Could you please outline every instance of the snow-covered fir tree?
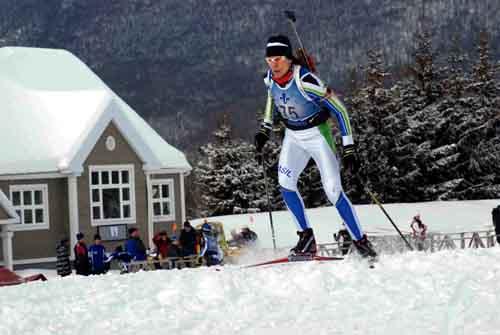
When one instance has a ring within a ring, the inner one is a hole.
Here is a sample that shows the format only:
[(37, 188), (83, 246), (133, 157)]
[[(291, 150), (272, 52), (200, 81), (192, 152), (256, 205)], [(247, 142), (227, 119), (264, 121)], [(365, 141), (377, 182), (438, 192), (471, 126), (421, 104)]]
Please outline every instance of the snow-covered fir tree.
[[(430, 70), (431, 56), (424, 56), (429, 50), (427, 42), (421, 41), (423, 48), (412, 67), (421, 70), (420, 75), (395, 81), (390, 89), (379, 89), (387, 99), (374, 102), (362, 94), (371, 88), (366, 83), (351, 100), (354, 110), (353, 117), (362, 160), (365, 167), (363, 173), (370, 188), (376, 192), (383, 201), (407, 201), (497, 198), (500, 194), (500, 181), (494, 167), (500, 165), (500, 99), (498, 95), (498, 79), (491, 60), (486, 57), (488, 48), (483, 36), (479, 43), (477, 60), (473, 69), (465, 72), (462, 65), (463, 55), (455, 54), (455, 64), (449, 64), (453, 71), (434, 68)], [(354, 200), (364, 200), (362, 187), (353, 183), (351, 194), (359, 195)], [(440, 83), (448, 83), (448, 89), (440, 90)], [(448, 76), (442, 79), (436, 73)], [(375, 132), (378, 124), (383, 125)], [(428, 99), (431, 91), (433, 99)], [(465, 91), (464, 86), (470, 87)]]
[(245, 141), (232, 139), (230, 122), (225, 118), (213, 134), (215, 141), (200, 147), (201, 158), (194, 169), (196, 184), (200, 193), (201, 207), (201, 215), (209, 216), (251, 212), (266, 210), (267, 204), (261, 167), (255, 158), (255, 147)]

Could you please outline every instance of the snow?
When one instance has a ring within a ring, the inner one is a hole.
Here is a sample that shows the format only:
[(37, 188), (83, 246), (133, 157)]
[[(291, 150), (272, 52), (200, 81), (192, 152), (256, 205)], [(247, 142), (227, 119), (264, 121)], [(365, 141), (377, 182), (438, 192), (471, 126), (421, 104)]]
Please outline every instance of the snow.
[[(450, 233), (489, 230), (493, 229), (491, 213), (492, 209), (500, 204), (500, 199), (496, 200), (456, 201), (443, 201), (414, 203), (384, 204), (384, 208), (401, 231), (406, 232), (410, 231), (409, 225), (413, 217), (419, 212), (424, 223), (428, 225), (429, 232), (442, 233)], [(252, 214), (213, 217), (209, 220), (224, 222), (226, 238), (230, 238), (230, 230), (247, 226), (258, 234), (261, 248), (273, 248), (268, 212)], [(333, 234), (341, 228), (341, 220), (334, 206), (325, 208), (308, 209), (307, 213), (318, 242), (325, 243), (333, 241)], [(355, 205), (363, 229), (370, 235), (396, 235), (396, 231), (377, 205)], [(288, 211), (273, 212), (273, 223), (278, 247), (284, 247), (293, 246), (297, 240), (295, 223)], [(193, 224), (199, 224), (203, 219), (193, 220)]]
[[(63, 278), (58, 278), (53, 270), (30, 269), (18, 272), (24, 276), (42, 272), (50, 279), (46, 282), (35, 282), (17, 286), (0, 288), (0, 335), (44, 334), (132, 334), (136, 335), (163, 334), (286, 334), (416, 334), (500, 334), (500, 320), (497, 316), (500, 305), (500, 247), (485, 249), (467, 249), (431, 253), (417, 252), (382, 254), (375, 269), (369, 269), (366, 263), (355, 255), (350, 255), (345, 261), (295, 263), (268, 267), (246, 268), (240, 265), (228, 265), (221, 267), (155, 271), (121, 275), (116, 272), (100, 276), (82, 277), (74, 275)], [(450, 203), (393, 204), (386, 207), (395, 218), (406, 218), (418, 209), (435, 230), (462, 228), (485, 228), (492, 208), (498, 202), (493, 200)], [(336, 225), (330, 208), (311, 210), (314, 223), (319, 227)], [(261, 259), (270, 259), (277, 256), (269, 249), (251, 251), (242, 261), (249, 264)], [(291, 243), (284, 239), (284, 231), (294, 229), (284, 218), (286, 213), (273, 213), (283, 235), (279, 241), (283, 244)], [(360, 215), (365, 218), (371, 216), (376, 217), (376, 207), (359, 206)], [(369, 226), (372, 231), (384, 223), (375, 220)], [(439, 220), (446, 214), (453, 217), (445, 223)], [(260, 225), (258, 215), (254, 215), (255, 226)], [(236, 216), (231, 219), (248, 220), (246, 216)]]
[(39, 334), (134, 334), (139, 335), (163, 333), (190, 334), (312, 334), (499, 334), (500, 320), (496, 315), (500, 304), (499, 292), (500, 248), (474, 250), (447, 251), (433, 254), (411, 253), (382, 256), (375, 269), (370, 269), (361, 261), (354, 257), (342, 262), (316, 263), (298, 263), (280, 266), (244, 269), (237, 266), (226, 266), (222, 268), (207, 268), (146, 272), (125, 275), (113, 274), (88, 278), (74, 276), (12, 287), (1, 288), (0, 303), (0, 335)]

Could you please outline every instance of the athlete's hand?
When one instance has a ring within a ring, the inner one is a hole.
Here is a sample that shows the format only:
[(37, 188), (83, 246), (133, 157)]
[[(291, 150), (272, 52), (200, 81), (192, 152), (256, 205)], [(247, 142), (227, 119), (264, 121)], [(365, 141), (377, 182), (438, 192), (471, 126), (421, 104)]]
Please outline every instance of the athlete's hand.
[(270, 135), (270, 129), (262, 125), (259, 131), (255, 136), (255, 141), (256, 153), (261, 154), (263, 148), (269, 139)]
[(356, 174), (359, 170), (360, 164), (356, 150), (356, 149), (355, 145), (351, 144), (350, 144), (343, 147), (343, 154), (342, 161), (344, 165), (351, 173)]

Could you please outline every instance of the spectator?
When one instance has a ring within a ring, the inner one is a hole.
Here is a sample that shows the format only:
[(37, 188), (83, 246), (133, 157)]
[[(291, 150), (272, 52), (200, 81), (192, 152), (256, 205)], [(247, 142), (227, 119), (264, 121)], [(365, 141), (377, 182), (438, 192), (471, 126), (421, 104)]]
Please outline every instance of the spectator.
[(424, 250), (425, 238), (426, 240), (427, 227), (422, 221), (420, 217), (420, 214), (416, 214), (418, 215), (414, 216), (410, 226), (412, 230), (412, 235), (415, 241), (417, 250), (420, 251)]
[(196, 255), (197, 234), (195, 230), (191, 225), (189, 221), (185, 221), (183, 226), (184, 226), (180, 233), (179, 242), (181, 249), (181, 255), (185, 257), (187, 256)]
[(68, 240), (67, 238), (62, 238), (56, 247), (56, 251), (57, 259), (56, 264), (57, 274), (62, 277), (70, 275), (72, 271), (71, 269), (70, 256)]
[(183, 255), (179, 246), (179, 242), (174, 234), (169, 241), (170, 242), (168, 248), (168, 257), (179, 257)]
[(146, 261), (146, 250), (145, 246), (143, 242), (139, 236), (139, 230), (136, 228), (130, 228), (128, 232), (129, 233), (129, 237), (125, 244), (125, 251), (129, 253), (133, 258), (134, 261)]
[(352, 243), (352, 239), (346, 227), (344, 222), (342, 222), (342, 226), (340, 230), (339, 230), (337, 234), (334, 234), (334, 239), (339, 243), (339, 247), (341, 251), (342, 255), (346, 255), (349, 251), (350, 247)]
[(76, 274), (85, 276), (89, 275), (90, 271), (89, 261), (88, 254), (88, 250), (86, 245), (84, 241), (84, 234), (80, 232), (76, 235), (77, 241), (76, 245), (74, 247), (75, 260), (74, 264), (76, 272)]
[(158, 257), (160, 260), (168, 257), (169, 241), (166, 231), (160, 231), (160, 232), (156, 234), (153, 238), (153, 242), (156, 247), (157, 253), (158, 253)]
[(91, 270), (91, 274), (104, 274), (107, 270), (107, 266), (106, 259), (105, 248), (102, 244), (101, 238), (99, 234), (94, 235), (94, 244), (89, 247), (89, 254)]
[(218, 243), (217, 237), (212, 232), (212, 227), (206, 221), (202, 226), (202, 242), (203, 246), (201, 251), (200, 256), (204, 258), (207, 266), (216, 265), (220, 264), (223, 259), (223, 254), (221, 249)]

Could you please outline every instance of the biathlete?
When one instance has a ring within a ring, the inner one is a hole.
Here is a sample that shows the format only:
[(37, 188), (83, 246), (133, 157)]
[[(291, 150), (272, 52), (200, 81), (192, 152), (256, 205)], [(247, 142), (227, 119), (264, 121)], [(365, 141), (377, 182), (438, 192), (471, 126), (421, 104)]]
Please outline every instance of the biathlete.
[(341, 102), (316, 75), (300, 64), (293, 54), (291, 43), (286, 36), (278, 35), (269, 37), (266, 47), (266, 61), (269, 67), (265, 80), (268, 92), (267, 102), (262, 123), (259, 131), (255, 136), (256, 151), (260, 156), (264, 146), (269, 139), (273, 124), (273, 116), (279, 114), (286, 127), (279, 160), (278, 175), (283, 198), (296, 223), (299, 237), (297, 245), (291, 249), (291, 255), (316, 254), (316, 244), (314, 234), (306, 214), (304, 204), (297, 187), (298, 178), (310, 159), (314, 160), (320, 172), (323, 186), (329, 200), (337, 209), (348, 230), (359, 253), (364, 257), (375, 258), (377, 254), (364, 233), (352, 204), (342, 189), (339, 164), (336, 155), (332, 132), (327, 120), (333, 116), (338, 122), (342, 136), (343, 150), (342, 162), (355, 172), (359, 165), (356, 154), (350, 123), (346, 109)]

